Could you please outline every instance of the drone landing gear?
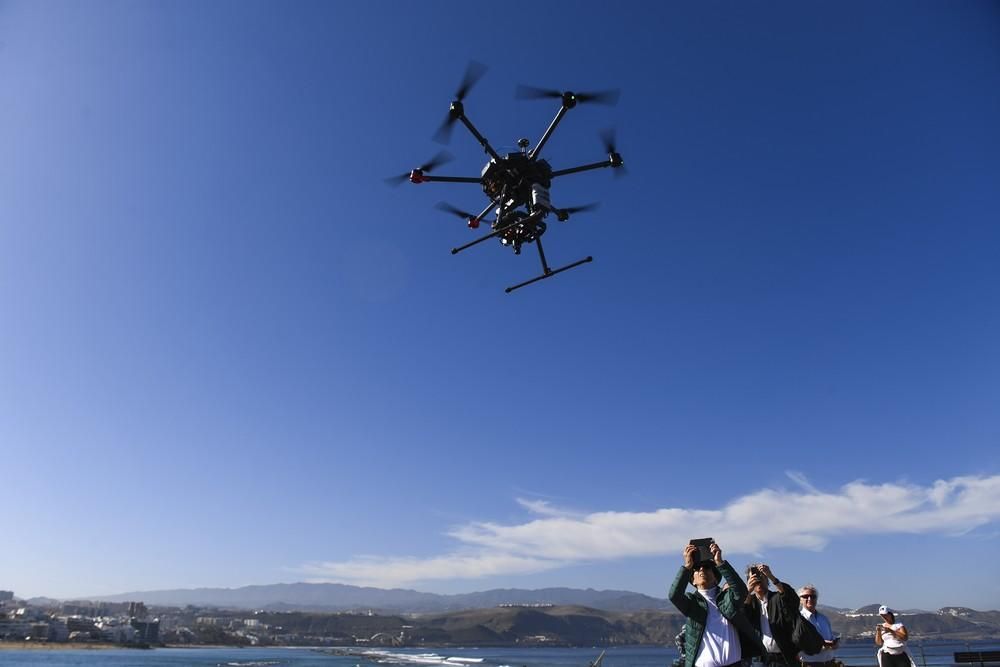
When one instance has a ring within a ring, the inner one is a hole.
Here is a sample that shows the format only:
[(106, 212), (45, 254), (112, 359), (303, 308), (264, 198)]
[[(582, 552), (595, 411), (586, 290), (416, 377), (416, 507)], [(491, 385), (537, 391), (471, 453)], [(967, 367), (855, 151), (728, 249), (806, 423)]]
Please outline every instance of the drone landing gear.
[(591, 262), (594, 259), (590, 256), (557, 269), (550, 269), (546, 260), (541, 242), (541, 238), (537, 237), (534, 242), (537, 246), (543, 270), (542, 274), (526, 281), (506, 288), (504, 292), (509, 293), (520, 288), (550, 277), (562, 272), (573, 268), (582, 264)]

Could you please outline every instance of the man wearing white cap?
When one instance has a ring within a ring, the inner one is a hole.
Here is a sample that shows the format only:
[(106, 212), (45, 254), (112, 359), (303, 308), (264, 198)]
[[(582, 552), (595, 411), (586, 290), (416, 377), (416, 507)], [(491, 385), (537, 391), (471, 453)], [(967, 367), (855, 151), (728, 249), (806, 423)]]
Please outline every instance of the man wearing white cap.
[(875, 627), (874, 640), (879, 649), (876, 655), (880, 667), (911, 667), (913, 662), (906, 650), (906, 642), (908, 638), (908, 632), (905, 626), (901, 623), (896, 622), (894, 611), (886, 605), (881, 605), (877, 612), (884, 621)]

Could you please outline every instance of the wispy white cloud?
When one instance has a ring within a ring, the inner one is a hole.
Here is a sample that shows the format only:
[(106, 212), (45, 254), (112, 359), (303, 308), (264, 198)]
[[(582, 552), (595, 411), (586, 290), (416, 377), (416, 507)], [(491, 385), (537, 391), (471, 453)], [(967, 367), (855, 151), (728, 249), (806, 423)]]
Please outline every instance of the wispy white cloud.
[(518, 497), (515, 501), (530, 512), (536, 515), (554, 517), (584, 517), (585, 513), (560, 508), (553, 506), (548, 500), (535, 500), (522, 498)]
[(763, 489), (735, 499), (716, 509), (666, 508), (648, 512), (605, 512), (579, 513), (552, 507), (547, 501), (518, 499), (518, 503), (534, 516), (522, 523), (476, 522), (456, 527), (448, 533), (457, 542), (454, 552), (428, 558), (366, 556), (343, 561), (310, 563), (297, 569), (314, 580), (339, 581), (367, 585), (394, 586), (423, 581), (533, 573), (589, 561), (603, 561), (679, 553), (681, 546), (692, 536), (713, 536), (729, 553), (754, 554), (768, 548), (822, 549), (831, 539), (849, 535), (904, 533), (957, 535), (1000, 519), (1000, 476), (961, 476), (924, 487), (912, 484), (851, 482), (830, 493), (815, 488), (801, 473), (787, 473), (800, 490)]
[(805, 474), (799, 471), (790, 470), (785, 471), (785, 475), (803, 489), (808, 492), (813, 493), (819, 493), (818, 489), (809, 482)]
[(334, 581), (383, 587), (403, 585), (417, 581), (449, 579), (472, 579), (490, 576), (539, 572), (561, 566), (561, 563), (507, 553), (470, 552), (448, 554), (427, 558), (389, 557), (365, 556), (342, 562), (319, 562), (307, 564), (296, 569), (314, 581)]

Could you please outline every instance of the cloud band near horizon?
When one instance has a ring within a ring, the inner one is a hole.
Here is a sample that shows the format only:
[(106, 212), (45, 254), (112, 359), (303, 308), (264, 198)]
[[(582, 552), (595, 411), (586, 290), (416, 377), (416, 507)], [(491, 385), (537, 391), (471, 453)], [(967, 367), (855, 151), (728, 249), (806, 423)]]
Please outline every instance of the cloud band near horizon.
[(454, 551), (433, 557), (359, 556), (345, 561), (313, 562), (294, 569), (315, 581), (329, 581), (383, 587), (390, 587), (442, 579), (474, 579), (492, 576), (537, 573), (579, 563), (676, 554), (692, 535), (713, 535), (728, 554), (755, 554), (769, 547), (820, 550), (833, 538), (855, 535), (899, 533), (914, 534), (961, 534), (1000, 519), (1000, 476), (961, 476), (924, 486), (897, 483), (872, 484), (859, 480), (844, 485), (835, 492), (823, 492), (810, 485), (801, 474), (792, 472), (787, 475), (801, 487), (797, 491), (764, 489), (736, 498), (718, 509), (665, 508), (647, 512), (609, 511), (586, 513), (558, 509), (545, 502), (517, 499), (533, 518), (517, 525), (476, 521), (453, 529), (447, 534), (457, 542)]

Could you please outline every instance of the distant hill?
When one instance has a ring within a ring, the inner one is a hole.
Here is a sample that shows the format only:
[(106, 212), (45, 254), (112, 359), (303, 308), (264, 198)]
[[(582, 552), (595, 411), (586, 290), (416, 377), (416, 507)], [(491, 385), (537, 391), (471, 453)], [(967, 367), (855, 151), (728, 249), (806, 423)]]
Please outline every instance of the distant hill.
[[(286, 632), (351, 638), (381, 633), (405, 638), (405, 645), (520, 646), (543, 645), (554, 646), (671, 645), (685, 620), (677, 611), (652, 610), (619, 612), (568, 605), (551, 607), (494, 607), (409, 617), (400, 615), (322, 614), (303, 612), (265, 612), (255, 614), (254, 619), (269, 625), (280, 625)], [(1000, 639), (1000, 612), (978, 612), (969, 609), (967, 618), (940, 612), (918, 612), (904, 618), (914, 640), (946, 639), (951, 641)], [(824, 609), (834, 628), (850, 641), (863, 641), (870, 645), (877, 616), (872, 615), (848, 616)]]
[(334, 611), (371, 610), (396, 613), (435, 613), (495, 607), (502, 604), (529, 605), (533, 604), (576, 605), (609, 611), (672, 610), (672, 605), (666, 600), (627, 591), (560, 588), (532, 589), (498, 589), (458, 595), (441, 595), (404, 589), (384, 589), (336, 584), (293, 583), (249, 586), (238, 588), (211, 588), (140, 591), (92, 598), (96, 601), (121, 602), (139, 600), (151, 605), (184, 607), (188, 605), (238, 609), (268, 609), (278, 611)]
[(254, 618), (267, 625), (280, 625), (285, 632), (349, 638), (382, 634), (405, 638), (405, 645), (524, 646), (662, 645), (672, 641), (685, 619), (679, 614), (661, 611), (611, 612), (573, 605), (552, 607), (496, 607), (440, 614), (423, 615), (415, 619), (394, 615), (311, 614), (302, 612), (284, 613), (257, 613)]
[[(293, 583), (226, 588), (207, 588), (132, 592), (94, 599), (108, 602), (142, 601), (151, 606), (184, 607), (188, 605), (236, 610), (254, 609), (277, 613), (301, 613), (315, 616), (332, 612), (374, 612), (386, 619), (408, 614), (419, 614), (423, 635), (460, 643), (506, 642), (513, 637), (551, 633), (554, 641), (587, 644), (599, 637), (614, 638), (606, 641), (668, 642), (680, 626), (679, 618), (669, 601), (628, 591), (560, 588), (528, 589), (497, 589), (458, 595), (441, 595), (405, 589), (384, 589), (336, 584)], [(1000, 611), (981, 611), (952, 605), (936, 611), (900, 610), (899, 615), (914, 636), (926, 639), (970, 640), (1000, 637)], [(837, 631), (849, 639), (870, 640), (877, 622), (877, 602), (850, 609), (822, 607)]]

